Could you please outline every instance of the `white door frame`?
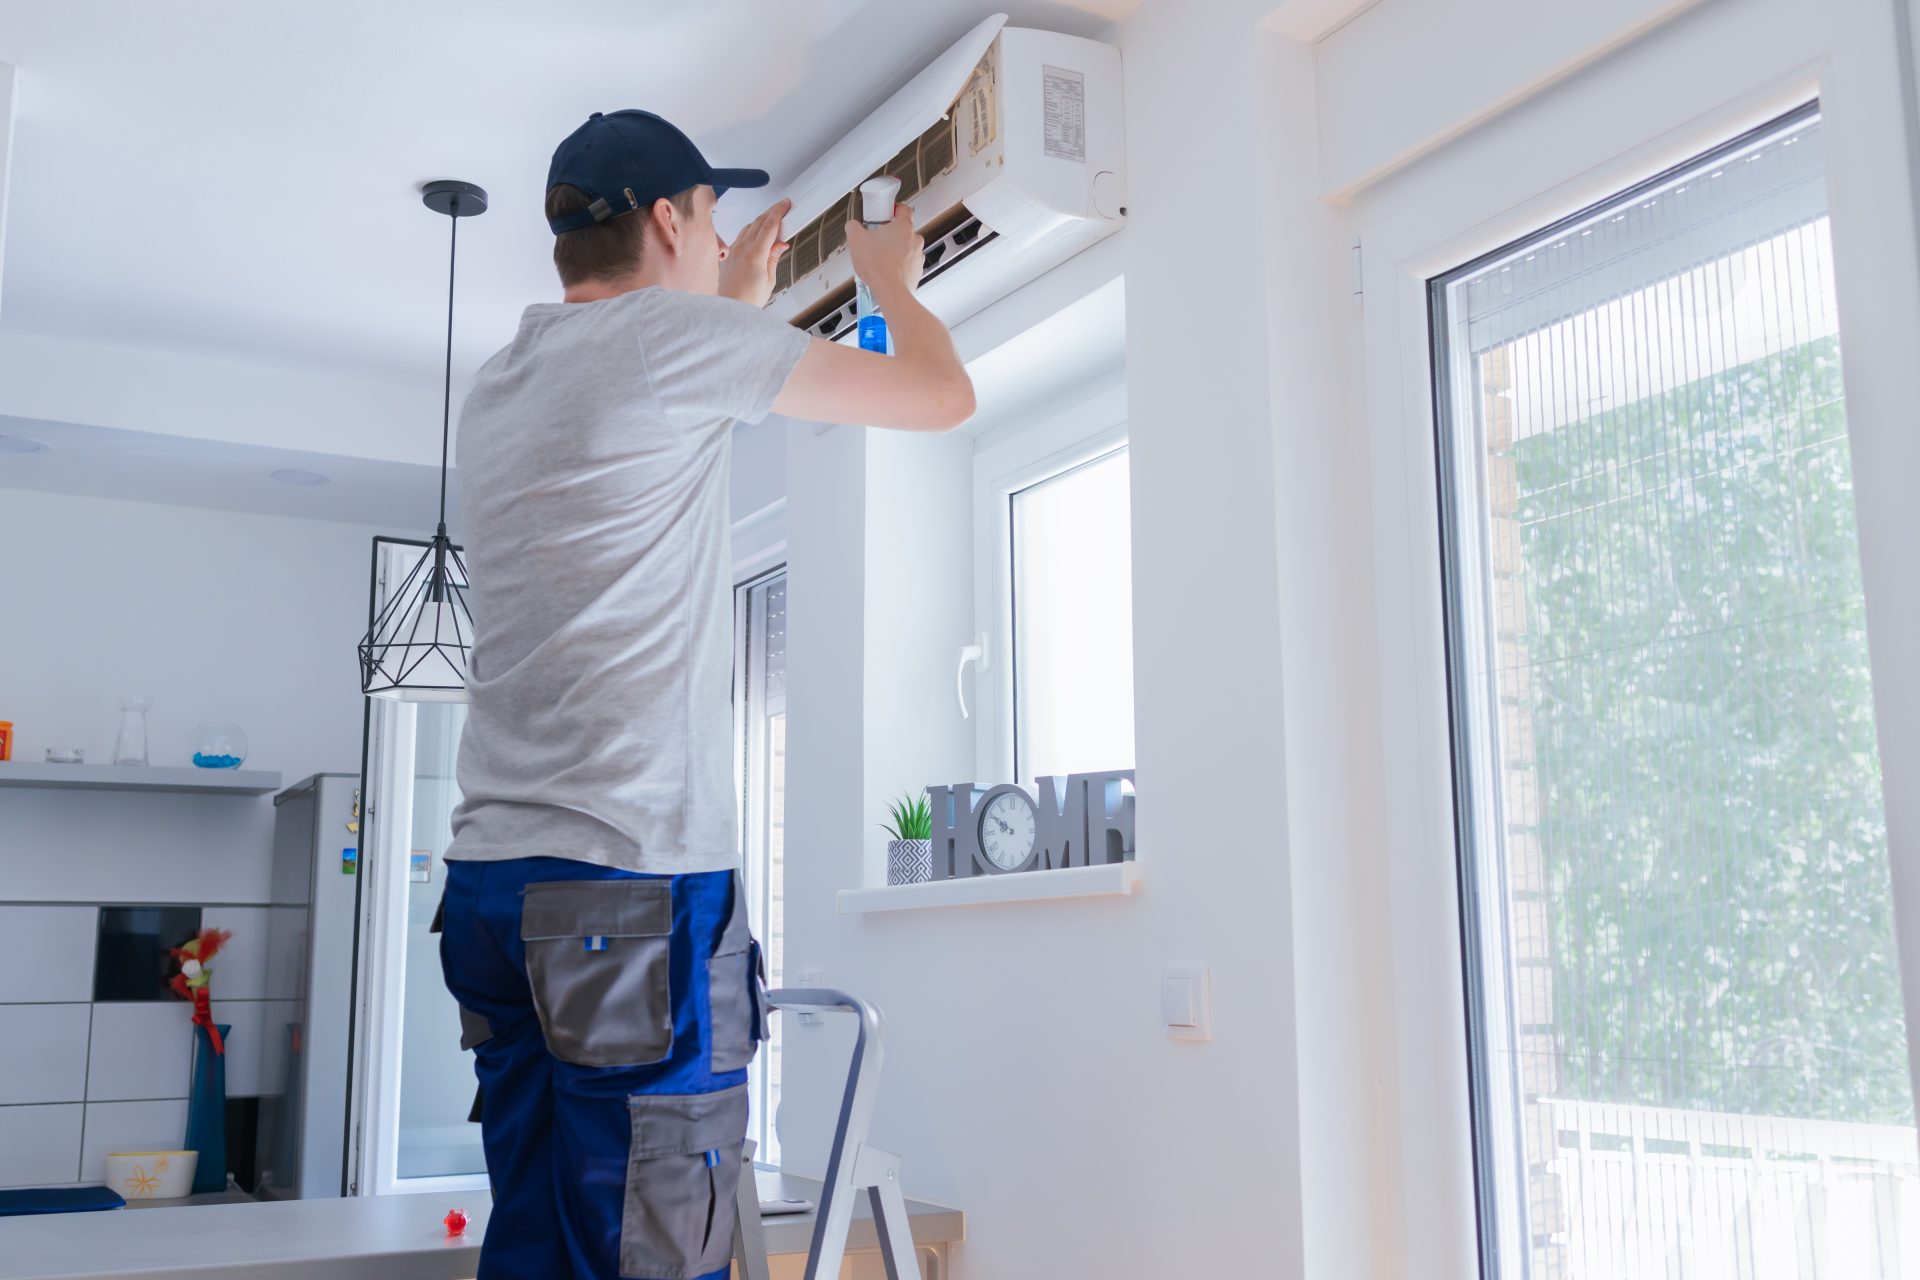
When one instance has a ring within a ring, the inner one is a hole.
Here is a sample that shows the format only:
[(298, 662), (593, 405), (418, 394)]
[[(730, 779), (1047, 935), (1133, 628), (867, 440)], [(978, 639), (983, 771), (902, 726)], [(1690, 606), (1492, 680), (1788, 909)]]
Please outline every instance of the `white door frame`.
[[(359, 868), (361, 880), (359, 933), (362, 943), (355, 983), (355, 1036), (350, 1104), (349, 1194), (367, 1195), (487, 1189), (485, 1174), (400, 1178), (397, 1165), (400, 1118), (407, 917), (413, 822), (417, 705), (376, 698), (371, 700)], [(385, 586), (404, 582), (421, 549), (402, 543), (384, 548), (379, 608), (386, 605)], [(465, 1080), (449, 1081), (449, 1087), (465, 1088)]]
[(1911, 1059), (1920, 1066), (1920, 785), (1920, 591), (1920, 502), (1911, 494), (1920, 468), (1920, 227), (1915, 220), (1913, 48), (1903, 0), (1711, 0), (1366, 191), (1353, 206), (1361, 231), (1367, 421), (1384, 754), (1387, 914), (1395, 1043), (1386, 1068), (1404, 1215), (1397, 1229), (1424, 1277), (1458, 1280), (1479, 1275), (1454, 824), (1428, 317), (1428, 281), (1817, 97), (1822, 108), (1869, 632)]

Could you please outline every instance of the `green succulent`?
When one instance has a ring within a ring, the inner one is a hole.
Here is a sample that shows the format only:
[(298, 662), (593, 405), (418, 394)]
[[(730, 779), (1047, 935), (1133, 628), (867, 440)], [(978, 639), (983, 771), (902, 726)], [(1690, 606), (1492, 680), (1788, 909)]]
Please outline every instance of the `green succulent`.
[(902, 797), (888, 806), (893, 822), (881, 824), (881, 828), (899, 841), (926, 840), (931, 839), (931, 809), (925, 794), (915, 799), (903, 793)]

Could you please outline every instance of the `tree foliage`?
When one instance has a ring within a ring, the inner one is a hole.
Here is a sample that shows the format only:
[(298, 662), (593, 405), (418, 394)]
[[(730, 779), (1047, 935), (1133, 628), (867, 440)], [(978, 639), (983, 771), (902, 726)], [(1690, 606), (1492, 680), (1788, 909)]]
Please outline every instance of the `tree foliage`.
[(1552, 950), (1551, 1028), (1560, 1097), (1834, 1120), (1912, 1123), (1839, 352), (1828, 337), (1515, 442), (1522, 636), (1501, 682), (1519, 714), (1506, 731), (1508, 766), (1525, 770), (1529, 737)]

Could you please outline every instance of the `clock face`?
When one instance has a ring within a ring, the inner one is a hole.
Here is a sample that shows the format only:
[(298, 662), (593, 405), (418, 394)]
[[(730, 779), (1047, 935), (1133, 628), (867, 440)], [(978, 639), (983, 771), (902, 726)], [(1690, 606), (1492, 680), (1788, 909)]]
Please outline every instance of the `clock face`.
[(978, 835), (981, 850), (989, 862), (1001, 870), (1011, 870), (1025, 865), (1031, 856), (1036, 836), (1035, 811), (1031, 800), (1021, 791), (1010, 789), (999, 793), (986, 804), (979, 820)]

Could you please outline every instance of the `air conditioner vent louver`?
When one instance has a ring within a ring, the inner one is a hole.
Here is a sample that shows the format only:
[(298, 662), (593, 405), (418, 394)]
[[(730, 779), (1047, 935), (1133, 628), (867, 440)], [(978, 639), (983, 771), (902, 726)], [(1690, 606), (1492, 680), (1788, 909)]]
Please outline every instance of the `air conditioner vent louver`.
[[(820, 268), (827, 259), (845, 246), (845, 223), (854, 215), (854, 197), (850, 194), (789, 237), (791, 247), (776, 271), (774, 294), (779, 294)], [(900, 200), (907, 203), (933, 180), (953, 167), (955, 160), (954, 123), (950, 114), (930, 127), (871, 176), (891, 175), (902, 179)]]
[[(925, 233), (926, 244), (920, 281), (923, 286), (995, 239), (996, 235), (962, 207)], [(792, 321), (794, 326), (828, 340), (836, 340), (854, 329), (857, 320), (853, 286), (847, 285)]]

